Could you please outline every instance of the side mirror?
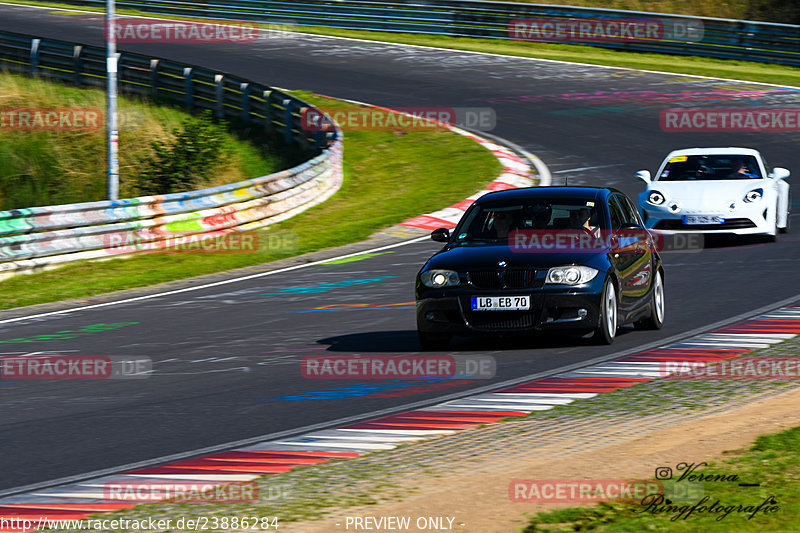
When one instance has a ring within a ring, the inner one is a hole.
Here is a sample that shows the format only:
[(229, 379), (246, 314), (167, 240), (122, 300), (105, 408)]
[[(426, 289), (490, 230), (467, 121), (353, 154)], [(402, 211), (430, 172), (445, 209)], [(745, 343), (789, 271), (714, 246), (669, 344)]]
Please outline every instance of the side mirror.
[(776, 180), (786, 179), (790, 176), (790, 172), (788, 169), (780, 167), (775, 167), (770, 174), (769, 177)]
[(651, 181), (651, 175), (649, 171), (647, 170), (641, 170), (636, 172), (636, 177), (646, 183), (650, 183)]
[(450, 238), (450, 234), (449, 229), (445, 228), (438, 228), (431, 233), (431, 240), (438, 242), (445, 242), (443, 243), (449, 242)]

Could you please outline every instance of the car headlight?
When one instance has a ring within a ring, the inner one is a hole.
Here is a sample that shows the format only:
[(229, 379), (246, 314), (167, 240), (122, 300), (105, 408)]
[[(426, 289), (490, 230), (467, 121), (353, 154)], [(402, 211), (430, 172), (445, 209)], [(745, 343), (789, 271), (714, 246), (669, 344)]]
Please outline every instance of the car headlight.
[(457, 272), (448, 270), (430, 270), (421, 274), (420, 279), (423, 284), (424, 285), (431, 288), (439, 288), (460, 285), (460, 279)]
[(553, 284), (579, 285), (590, 281), (596, 277), (599, 271), (593, 268), (585, 266), (574, 266), (553, 267), (549, 269), (546, 278), (546, 284)]
[(648, 197), (648, 203), (655, 205), (662, 205), (665, 201), (665, 196), (658, 191), (651, 191)]
[(763, 196), (763, 189), (759, 188), (759, 189), (752, 190), (747, 193), (744, 198), (744, 201), (749, 203), (759, 201)]

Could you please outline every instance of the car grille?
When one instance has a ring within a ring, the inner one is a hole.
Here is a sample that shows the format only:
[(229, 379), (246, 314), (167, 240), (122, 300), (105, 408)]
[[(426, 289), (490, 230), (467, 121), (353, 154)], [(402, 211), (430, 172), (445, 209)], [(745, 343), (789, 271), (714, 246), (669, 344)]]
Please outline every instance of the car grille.
[(715, 224), (711, 225), (701, 224), (683, 224), (681, 220), (664, 220), (660, 221), (655, 225), (654, 229), (659, 230), (699, 230), (726, 231), (734, 229), (741, 229), (757, 227), (750, 219), (744, 218), (731, 218), (725, 220), (724, 224)]
[(469, 325), (476, 329), (485, 330), (507, 330), (528, 329), (534, 327), (534, 313), (531, 311), (487, 311), (477, 312), (465, 307), (464, 310), (465, 319)]
[(510, 270), (492, 271), (474, 271), (468, 272), (468, 277), (471, 284), (475, 287), (481, 289), (523, 289), (535, 287), (535, 270), (519, 269), (508, 269)]

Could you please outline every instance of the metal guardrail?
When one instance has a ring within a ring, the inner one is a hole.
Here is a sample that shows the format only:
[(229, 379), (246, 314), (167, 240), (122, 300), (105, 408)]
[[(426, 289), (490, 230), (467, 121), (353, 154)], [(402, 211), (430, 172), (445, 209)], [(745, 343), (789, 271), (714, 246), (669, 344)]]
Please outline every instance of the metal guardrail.
[[(136, 54), (121, 53), (119, 79), (121, 93), (170, 99), (191, 108), (210, 109), (217, 117), (263, 127), (268, 132), (281, 134), (288, 144), (296, 143), (315, 152), (309, 161), (291, 169), (250, 180), (191, 192), (117, 200), (0, 211), (0, 278), (20, 272), (76, 260), (104, 257), (119, 252), (118, 243), (136, 243), (137, 247), (153, 249), (175, 237), (198, 235), (210, 238), (236, 231), (248, 231), (283, 220), (328, 198), (342, 185), (342, 131), (337, 127), (330, 131), (308, 132), (301, 127), (302, 110), (312, 106), (287, 93), (234, 76), (197, 67)], [(50, 78), (81, 86), (105, 86), (105, 49), (5, 32), (0, 34), (0, 66), (11, 72)]]
[[(117, 0), (117, 6), (155, 14), (230, 20), (248, 20), (266, 23), (343, 28), (349, 29), (449, 35), (453, 36), (509, 39), (512, 21), (516, 19), (535, 19), (585, 21), (598, 20), (617, 21), (639, 19), (656, 20), (663, 25), (663, 34), (656, 40), (608, 40), (581, 44), (632, 51), (702, 56), (715, 58), (747, 60), (800, 66), (800, 26), (794, 25), (653, 13), (566, 6), (470, 0), (400, 0), (394, 1), (334, 0), (267, 1), (259, 0), (239, 0), (192, 2), (173, 0)], [(104, 7), (104, 0), (68, 0), (72, 5)]]

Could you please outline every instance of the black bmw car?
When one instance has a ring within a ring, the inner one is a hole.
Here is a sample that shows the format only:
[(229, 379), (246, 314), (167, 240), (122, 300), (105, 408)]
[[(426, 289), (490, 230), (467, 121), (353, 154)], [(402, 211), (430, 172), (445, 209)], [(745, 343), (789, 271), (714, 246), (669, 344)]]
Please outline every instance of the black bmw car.
[(549, 330), (569, 330), (592, 335), (598, 343), (612, 343), (619, 326), (629, 323), (644, 329), (660, 329), (664, 319), (664, 277), (661, 258), (654, 242), (627, 195), (614, 189), (579, 187), (543, 187), (508, 190), (486, 194), (473, 203), (452, 232), (441, 227), (431, 234), (433, 240), (446, 243), (443, 249), (430, 258), (418, 273), (416, 283), (416, 308), (419, 339), (424, 349), (444, 349), (454, 335), (531, 333)]

